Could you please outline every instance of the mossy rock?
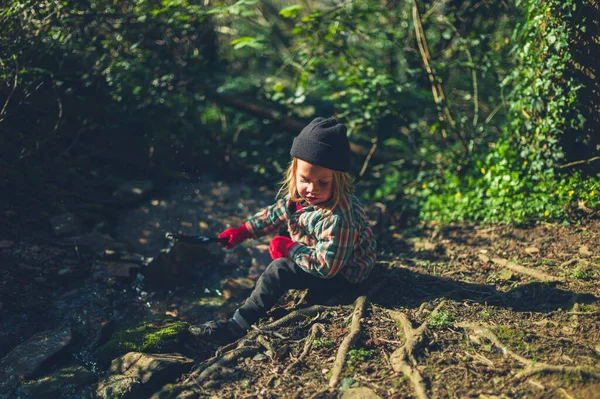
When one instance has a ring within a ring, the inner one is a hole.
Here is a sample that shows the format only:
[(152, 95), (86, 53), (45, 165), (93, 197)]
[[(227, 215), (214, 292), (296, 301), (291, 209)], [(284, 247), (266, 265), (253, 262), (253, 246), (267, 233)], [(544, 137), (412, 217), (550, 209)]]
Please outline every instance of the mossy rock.
[(161, 353), (178, 352), (182, 351), (184, 338), (190, 324), (179, 321), (167, 321), (161, 323), (145, 322), (140, 325), (117, 332), (113, 336), (107, 343), (99, 347), (93, 354), (101, 365), (107, 365), (112, 360), (129, 352)]

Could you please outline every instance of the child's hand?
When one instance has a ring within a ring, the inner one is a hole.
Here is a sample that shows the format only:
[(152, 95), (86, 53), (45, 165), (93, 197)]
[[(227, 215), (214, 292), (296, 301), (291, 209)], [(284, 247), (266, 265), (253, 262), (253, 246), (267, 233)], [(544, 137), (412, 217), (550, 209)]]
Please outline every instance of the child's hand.
[(246, 239), (251, 238), (250, 232), (246, 228), (243, 224), (242, 226), (235, 228), (229, 228), (225, 230), (219, 234), (218, 238), (227, 238), (229, 242), (223, 244), (226, 249), (230, 249), (246, 240)]
[(270, 254), (273, 260), (275, 260), (279, 258), (283, 258), (288, 257), (289, 249), (296, 243), (289, 238), (285, 236), (277, 236), (273, 238), (270, 244), (269, 249)]

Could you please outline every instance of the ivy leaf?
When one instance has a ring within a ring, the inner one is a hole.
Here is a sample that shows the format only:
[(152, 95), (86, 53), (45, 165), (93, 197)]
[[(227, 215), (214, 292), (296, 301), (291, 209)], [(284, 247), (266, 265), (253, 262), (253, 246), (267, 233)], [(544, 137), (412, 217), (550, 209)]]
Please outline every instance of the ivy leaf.
[(305, 8), (305, 6), (301, 5), (293, 5), (280, 10), (279, 15), (280, 15), (285, 18), (293, 18), (297, 17), (299, 11)]
[(264, 45), (257, 39), (252, 37), (246, 36), (245, 36), (234, 40), (229, 43), (233, 45), (234, 45), (234, 49), (237, 50), (242, 48), (247, 47), (258, 49), (260, 49), (264, 48)]

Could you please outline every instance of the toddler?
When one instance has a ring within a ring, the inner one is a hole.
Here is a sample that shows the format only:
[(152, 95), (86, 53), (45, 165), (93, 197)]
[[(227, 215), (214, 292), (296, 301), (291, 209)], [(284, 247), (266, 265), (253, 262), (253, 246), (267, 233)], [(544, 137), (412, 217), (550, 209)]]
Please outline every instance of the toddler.
[(356, 196), (352, 194), (352, 179), (348, 174), (350, 158), (350, 148), (345, 126), (333, 118), (316, 118), (303, 129), (293, 142), (290, 153), (292, 160), (286, 173), (279, 201), (259, 212), (239, 227), (226, 229), (218, 237), (228, 239), (224, 246), (230, 249), (248, 239), (277, 234), (282, 227), (286, 227), (290, 237), (278, 235), (271, 240), (269, 251), (273, 260), (259, 278), (253, 291), (244, 303), (229, 320), (218, 320), (190, 327), (191, 334), (222, 344), (229, 343), (245, 335), (250, 326), (266, 313), (288, 289), (310, 289), (329, 296), (349, 289), (365, 280), (372, 271), (375, 261), (376, 242), (363, 208)]

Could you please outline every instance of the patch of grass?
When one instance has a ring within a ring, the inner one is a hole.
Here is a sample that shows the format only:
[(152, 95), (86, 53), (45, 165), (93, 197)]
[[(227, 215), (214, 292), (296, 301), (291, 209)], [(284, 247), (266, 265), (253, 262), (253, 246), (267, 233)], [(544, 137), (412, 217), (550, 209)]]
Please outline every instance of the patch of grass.
[(593, 276), (593, 272), (588, 268), (584, 265), (578, 264), (575, 269), (571, 271), (572, 272), (568, 275), (572, 278), (582, 280), (590, 280)]
[(364, 348), (360, 348), (358, 349), (353, 349), (348, 352), (347, 359), (346, 363), (350, 369), (354, 369), (359, 363), (363, 362), (371, 357), (371, 352)]
[(450, 327), (453, 325), (455, 318), (455, 314), (450, 311), (440, 311), (430, 316), (428, 322), (428, 326), (433, 329), (441, 329)]
[(313, 348), (317, 349), (326, 348), (331, 348), (335, 346), (334, 342), (333, 342), (329, 339), (325, 337), (318, 337), (314, 339), (313, 344)]

